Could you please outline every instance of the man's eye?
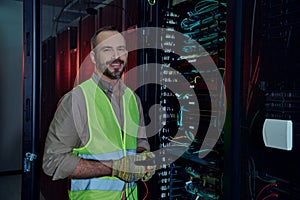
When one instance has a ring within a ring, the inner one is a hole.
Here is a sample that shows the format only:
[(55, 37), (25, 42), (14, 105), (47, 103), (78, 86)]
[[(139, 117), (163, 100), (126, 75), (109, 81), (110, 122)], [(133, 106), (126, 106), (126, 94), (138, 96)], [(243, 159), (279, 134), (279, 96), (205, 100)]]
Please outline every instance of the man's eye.
[(121, 47), (123, 48), (118, 48), (118, 51), (122, 51), (122, 52), (126, 51), (126, 48), (125, 48)]
[(110, 52), (112, 50), (109, 48), (104, 48), (103, 51), (106, 52)]

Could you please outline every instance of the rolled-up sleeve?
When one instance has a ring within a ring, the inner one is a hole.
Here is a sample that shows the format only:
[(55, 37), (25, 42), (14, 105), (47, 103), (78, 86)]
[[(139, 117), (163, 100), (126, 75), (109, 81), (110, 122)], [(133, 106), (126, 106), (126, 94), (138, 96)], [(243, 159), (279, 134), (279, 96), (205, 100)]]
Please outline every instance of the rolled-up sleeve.
[(144, 117), (143, 110), (140, 99), (137, 96), (138, 107), (140, 114), (140, 122), (138, 130), (137, 147), (140, 148), (144, 148), (146, 150), (150, 151), (150, 146), (148, 142), (147, 134), (146, 133), (146, 129), (144, 121)]
[(80, 115), (82, 115), (81, 107), (83, 107), (78, 104), (78, 100), (75, 100), (74, 93), (70, 92), (71, 93), (66, 94), (59, 105), (57, 109), (48, 131), (45, 143), (45, 146), (43, 158), (43, 170), (47, 175), (52, 176), (53, 180), (64, 179), (71, 175), (71, 174), (79, 162), (80, 158), (72, 153), (73, 148), (78, 147), (82, 143), (81, 139), (79, 135), (83, 130), (82, 125), (78, 126), (78, 124), (86, 124), (83, 122), (79, 122), (75, 125), (76, 121), (82, 119)]

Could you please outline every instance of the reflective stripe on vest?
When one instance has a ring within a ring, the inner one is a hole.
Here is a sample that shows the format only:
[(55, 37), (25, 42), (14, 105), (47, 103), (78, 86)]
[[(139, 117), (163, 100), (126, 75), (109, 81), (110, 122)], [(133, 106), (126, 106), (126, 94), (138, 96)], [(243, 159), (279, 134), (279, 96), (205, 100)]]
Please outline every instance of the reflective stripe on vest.
[[(71, 191), (90, 190), (98, 190), (117, 191), (123, 191), (125, 183), (122, 181), (118, 179), (116, 180), (111, 180), (100, 178), (94, 178), (90, 179), (72, 179), (72, 184)], [(136, 185), (135, 181), (127, 184), (127, 187), (130, 188)]]
[[(78, 154), (79, 157), (90, 160), (102, 160), (100, 161), (115, 160), (120, 159), (125, 156), (123, 150), (119, 150), (121, 151), (114, 152), (110, 152), (102, 154), (96, 154), (92, 155), (88, 154)], [(126, 155), (135, 155), (136, 153), (136, 149), (132, 149), (130, 150), (126, 150)]]

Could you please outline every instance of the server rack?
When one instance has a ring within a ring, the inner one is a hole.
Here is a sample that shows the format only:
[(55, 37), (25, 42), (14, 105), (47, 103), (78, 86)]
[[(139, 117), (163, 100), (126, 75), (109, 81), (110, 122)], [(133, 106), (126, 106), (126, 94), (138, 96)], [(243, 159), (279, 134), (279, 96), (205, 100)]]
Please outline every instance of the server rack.
[[(250, 8), (245, 14), (245, 49), (244, 60), (242, 100), (243, 110), (241, 131), (244, 135), (243, 142), (246, 148), (242, 163), (242, 170), (246, 172), (243, 178), (244, 199), (299, 199), (300, 186), (298, 169), (300, 165), (296, 162), (299, 149), (299, 83), (297, 75), (299, 72), (299, 56), (297, 56), (297, 47), (300, 41), (298, 36), (300, 30), (299, 1), (287, 1), (265, 0), (263, 1), (250, 1), (246, 3), (246, 7)], [(278, 131), (278, 124), (283, 123), (292, 123), (291, 141), (290, 145), (285, 147), (278, 143), (269, 145), (268, 141), (273, 141), (279, 138), (277, 134), (283, 135), (279, 141), (286, 141), (288, 133), (285, 131)], [(263, 127), (266, 127), (269, 120), (274, 122), (271, 127), (274, 130), (265, 132)], [(268, 142), (264, 136), (267, 136)]]
[[(225, 105), (221, 103), (218, 111), (213, 113), (210, 103), (221, 97), (223, 92), (217, 81), (216, 76), (220, 75), (224, 79), (225, 65), (226, 14), (227, 6), (225, 1), (185, 1), (177, 4), (173, 1), (169, 1), (163, 5), (159, 3), (152, 7), (152, 11), (156, 11), (154, 15), (159, 19), (155, 25), (164, 29), (163, 34), (159, 36), (161, 40), (161, 50), (156, 51), (152, 57), (156, 57), (156, 62), (161, 63), (160, 74), (160, 86), (155, 89), (160, 94), (159, 102), (162, 107), (160, 115), (160, 122), (163, 127), (157, 135), (154, 150), (163, 149), (158, 153), (162, 160), (156, 175), (154, 194), (148, 193), (156, 199), (223, 199), (223, 193), (222, 186), (223, 182), (224, 136), (223, 127), (218, 127), (219, 115), (225, 114), (223, 109)], [(208, 129), (210, 121), (214, 122), (216, 130), (221, 130), (221, 135), (213, 149), (200, 149), (209, 139), (204, 136)], [(217, 70), (209, 70), (197, 71), (197, 65), (206, 65), (207, 60), (201, 62), (201, 57), (212, 57)], [(176, 45), (183, 47), (180, 53), (175, 54), (172, 50)], [(180, 41), (176, 40), (176, 34), (186, 35), (186, 40)], [(197, 118), (192, 111), (200, 108), (201, 119)], [(198, 54), (198, 45), (204, 47), (206, 53)], [(167, 87), (171, 84), (175, 85), (179, 92)], [(203, 76), (210, 77), (210, 81), (204, 81)], [(206, 156), (200, 157), (206, 151), (211, 152)], [(154, 18), (152, 13), (152, 23)], [(193, 40), (198, 41), (193, 44)]]
[(22, 199), (38, 199), (39, 183), (38, 185), (39, 175), (39, 169), (40, 163), (36, 158), (40, 156), (40, 144), (39, 146), (41, 123), (40, 124), (41, 110), (41, 92), (40, 88), (41, 66), (40, 22), (40, 3), (34, 0), (23, 2), (24, 13), (23, 22), (23, 57), (23, 74), (24, 78), (23, 87), (23, 164), (22, 189)]

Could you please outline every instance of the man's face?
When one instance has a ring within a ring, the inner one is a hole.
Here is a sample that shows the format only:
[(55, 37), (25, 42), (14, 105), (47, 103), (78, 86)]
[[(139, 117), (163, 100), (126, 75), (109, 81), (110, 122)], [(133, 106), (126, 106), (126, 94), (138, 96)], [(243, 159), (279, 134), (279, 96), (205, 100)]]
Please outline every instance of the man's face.
[(126, 49), (126, 45), (124, 37), (119, 33), (116, 31), (103, 31), (97, 35), (97, 44), (98, 44), (94, 50), (94, 54), (96, 65), (97, 71), (101, 73), (107, 77), (111, 79), (119, 79), (121, 76), (123, 72), (127, 62), (128, 53)]

